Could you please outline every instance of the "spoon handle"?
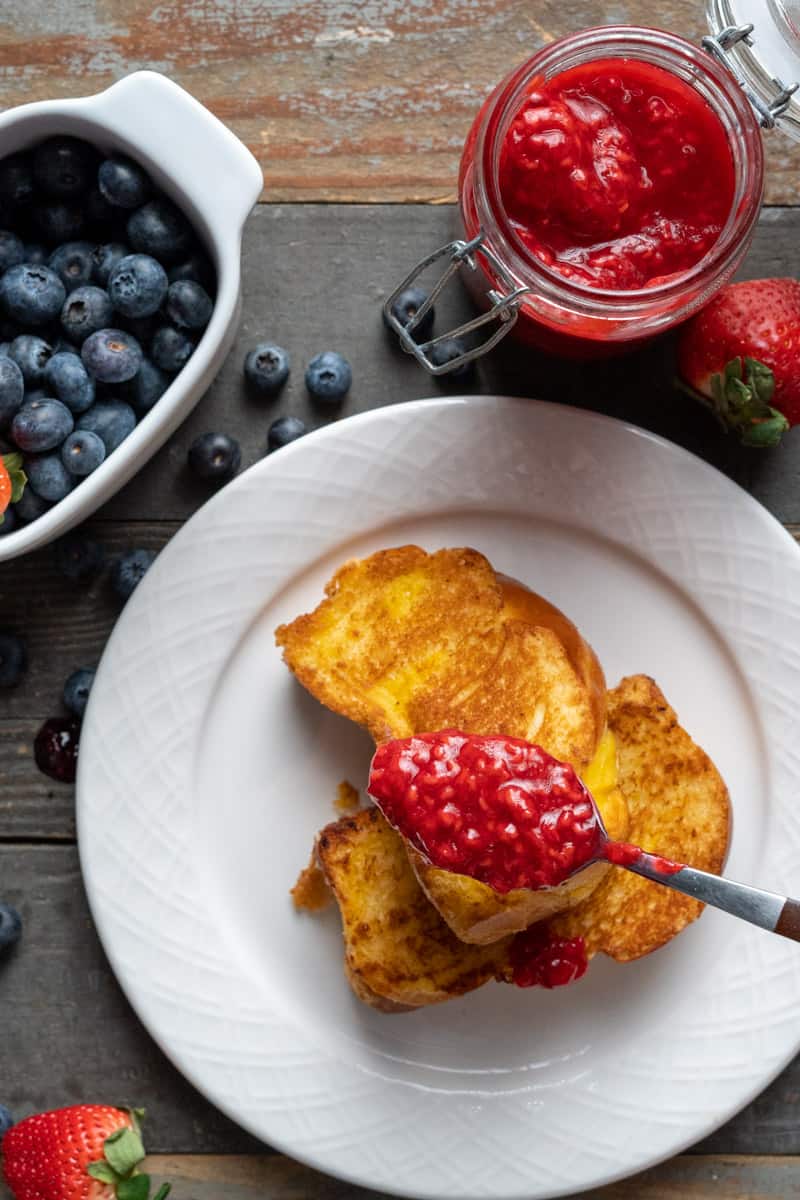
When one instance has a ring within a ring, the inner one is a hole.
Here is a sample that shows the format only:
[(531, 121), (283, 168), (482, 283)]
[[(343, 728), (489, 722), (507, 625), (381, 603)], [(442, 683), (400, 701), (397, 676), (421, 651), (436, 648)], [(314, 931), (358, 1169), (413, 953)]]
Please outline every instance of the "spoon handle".
[(675, 872), (669, 873), (663, 869), (663, 860), (643, 852), (635, 861), (625, 865), (628, 870), (756, 925), (800, 942), (800, 902), (686, 866)]

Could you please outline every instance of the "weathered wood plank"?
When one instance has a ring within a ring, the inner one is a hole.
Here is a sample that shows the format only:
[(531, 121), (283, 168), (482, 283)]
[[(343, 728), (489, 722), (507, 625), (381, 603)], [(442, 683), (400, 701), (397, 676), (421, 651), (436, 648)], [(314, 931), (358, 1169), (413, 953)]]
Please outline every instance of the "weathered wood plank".
[[(534, 7), (524, 0), (483, 0), (478, 10), (472, 0), (438, 0), (425, 4), (351, 4), (344, 0), (310, 0), (300, 6), (291, 0), (179, 1), (165, 5), (156, 0), (53, 0), (35, 0), (24, 6), (5, 0), (0, 5), (0, 68), (4, 105), (98, 90), (132, 70), (148, 66), (171, 75), (226, 121), (249, 146), (264, 168), (267, 198), (277, 200), (437, 201), (454, 195), (458, 160), (466, 133), (483, 98), (513, 66), (556, 37), (593, 25), (622, 22), (657, 25), (697, 40), (706, 32), (702, 5), (686, 0), (540, 0)], [(768, 197), (772, 203), (796, 203), (800, 148), (775, 133), (768, 138)]]
[[(75, 847), (0, 845), (0, 895), (19, 906), (26, 924), (22, 942), (0, 969), (0, 999), (4, 1024), (0, 1047), (0, 1098), (19, 1116), (45, 1108), (91, 1100), (146, 1104), (149, 1114), (148, 1145), (154, 1153), (253, 1153), (260, 1145), (221, 1116), (188, 1085), (156, 1047), (137, 1020), (118, 987), (95, 936), (81, 883)], [(796, 1099), (800, 1085), (800, 1058), (758, 1100), (700, 1148), (719, 1154), (800, 1154), (800, 1133), (796, 1118)], [(668, 1198), (674, 1193), (653, 1191), (642, 1195)]]

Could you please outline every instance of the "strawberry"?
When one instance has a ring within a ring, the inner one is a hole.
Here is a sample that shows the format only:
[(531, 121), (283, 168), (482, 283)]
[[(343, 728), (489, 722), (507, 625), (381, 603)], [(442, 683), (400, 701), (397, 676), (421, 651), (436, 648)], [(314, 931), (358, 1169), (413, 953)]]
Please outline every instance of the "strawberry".
[(745, 445), (761, 447), (775, 445), (787, 428), (800, 422), (800, 281), (787, 277), (734, 283), (723, 289), (702, 311), (683, 325), (678, 342), (678, 365), (682, 384), (712, 409), (725, 428), (735, 431)]
[[(149, 1200), (150, 1178), (137, 1170), (145, 1155), (139, 1132), (138, 1118), (143, 1115), (141, 1110), (124, 1110), (108, 1106), (83, 1104), (28, 1117), (8, 1131), (1, 1142), (5, 1180), (17, 1200)], [(153, 1200), (164, 1200), (171, 1187), (164, 1183)]]
[(27, 479), (22, 469), (23, 456), (17, 452), (0, 456), (0, 525), (4, 519), (4, 514), (10, 503), (18, 501), (22, 495)]

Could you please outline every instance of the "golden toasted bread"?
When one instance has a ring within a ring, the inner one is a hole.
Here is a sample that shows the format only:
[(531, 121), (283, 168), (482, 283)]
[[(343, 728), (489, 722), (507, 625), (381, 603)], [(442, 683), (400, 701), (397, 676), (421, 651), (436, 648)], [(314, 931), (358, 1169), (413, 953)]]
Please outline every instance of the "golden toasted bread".
[[(536, 742), (556, 757), (584, 769), (594, 756), (605, 725), (606, 686), (599, 660), (572, 623), (551, 604), (514, 581), (496, 574), (484, 556), (471, 549), (448, 549), (429, 554), (415, 546), (405, 546), (346, 563), (326, 586), (326, 598), (316, 609), (275, 631), (286, 662), (301, 682), (329, 708), (366, 726), (377, 741), (450, 727), (486, 734), (500, 733)], [(601, 865), (587, 870), (580, 879), (549, 893), (520, 890), (501, 896), (476, 880), (435, 869), (408, 846), (413, 865), (427, 893), (460, 939), (484, 945), (560, 911), (588, 894), (608, 869)], [(624, 825), (611, 814), (611, 825), (624, 836)]]
[[(356, 995), (375, 1007), (399, 1011), (461, 995), (493, 978), (510, 980), (509, 937), (484, 948), (461, 943), (428, 900), (409, 865), (402, 840), (374, 808), (328, 826), (319, 836), (316, 854), (342, 913), (347, 973)], [(721, 871), (728, 839), (729, 813), (727, 790), (713, 763), (685, 732), (657, 686), (646, 676), (627, 677), (609, 695), (609, 724), (616, 738), (619, 769), (618, 785), (630, 809), (629, 839), (668, 857), (715, 872)], [(589, 958), (601, 951), (622, 962), (638, 958), (661, 946), (697, 917), (703, 907), (696, 902), (616, 867), (582, 904), (550, 920), (548, 926), (556, 936), (584, 937)]]
[[(666, 857), (716, 874), (722, 870), (729, 838), (730, 812), (727, 788), (712, 761), (679, 724), (677, 716), (654, 681), (645, 675), (624, 678), (608, 695), (608, 719), (618, 745), (619, 783), (629, 814), (628, 841)], [(584, 937), (589, 956), (602, 952), (619, 961), (634, 960), (666, 943), (702, 912), (701, 903), (621, 869), (614, 869), (584, 903), (552, 920), (551, 928), (562, 937)]]
[(353, 989), (362, 1000), (385, 1011), (398, 1011), (441, 1002), (470, 991), (505, 971), (507, 940), (486, 948), (461, 944), (423, 893), (410, 866), (402, 840), (375, 807), (327, 825), (317, 837), (316, 850), (320, 866), (340, 908), (344, 934), (346, 974)]

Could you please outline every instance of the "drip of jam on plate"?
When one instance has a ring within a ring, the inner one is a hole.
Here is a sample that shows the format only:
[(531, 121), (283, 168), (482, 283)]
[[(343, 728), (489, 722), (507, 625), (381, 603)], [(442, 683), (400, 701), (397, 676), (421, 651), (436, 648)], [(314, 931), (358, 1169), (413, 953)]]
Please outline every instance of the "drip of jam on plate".
[(724, 125), (698, 90), (672, 73), (641, 60), (616, 58), (586, 62), (547, 79), (537, 77), (505, 134), (499, 161), (499, 191), (505, 210), (519, 238), (535, 257), (567, 279), (603, 289), (631, 290), (663, 283), (696, 265), (714, 245), (732, 209), (735, 186), (733, 155)]
[(78, 719), (69, 717), (58, 717), (45, 720), (36, 736), (34, 744), (34, 754), (37, 765), (43, 773), (60, 782), (71, 783), (75, 781), (81, 723)]
[(454, 729), (382, 743), (373, 758), (368, 788), (389, 822), (436, 867), (471, 876), (502, 894), (518, 888), (537, 889), (557, 886), (586, 864), (601, 856), (605, 835), (590, 795), (570, 765), (558, 761), (539, 747), (511, 737), (469, 735)]
[(525, 988), (535, 986), (550, 988), (568, 985), (584, 975), (589, 966), (583, 938), (566, 939), (551, 935), (545, 926), (538, 924), (516, 935), (511, 944), (509, 959), (512, 970), (512, 982), (517, 986)]

